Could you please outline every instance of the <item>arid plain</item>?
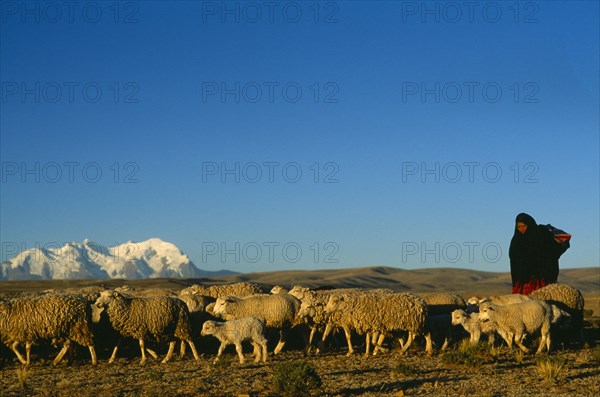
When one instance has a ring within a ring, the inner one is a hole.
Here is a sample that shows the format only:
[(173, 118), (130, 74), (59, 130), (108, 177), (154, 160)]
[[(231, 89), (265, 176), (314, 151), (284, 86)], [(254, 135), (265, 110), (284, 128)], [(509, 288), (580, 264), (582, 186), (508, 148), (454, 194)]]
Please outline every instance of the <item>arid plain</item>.
[[(558, 282), (570, 284), (583, 292), (586, 301), (584, 343), (555, 340), (552, 353), (539, 356), (510, 351), (505, 347), (488, 348), (484, 346), (467, 354), (467, 360), (460, 356), (458, 343), (452, 344), (446, 352), (435, 350), (433, 356), (426, 356), (421, 340), (404, 355), (399, 355), (396, 343), (388, 340), (389, 352), (364, 358), (364, 341), (357, 337), (353, 342), (359, 353), (346, 357), (347, 349), (339, 335), (333, 338), (326, 351), (318, 355), (303, 353), (301, 340), (292, 340), (280, 355), (270, 355), (266, 364), (238, 364), (233, 347), (228, 347), (221, 363), (213, 366), (212, 362), (218, 346), (214, 340), (197, 336), (196, 342), (201, 353), (201, 360), (197, 363), (189, 355), (183, 358), (176, 357), (166, 364), (151, 360), (143, 366), (139, 366), (139, 350), (136, 343), (125, 344), (114, 364), (106, 363), (112, 346), (98, 346), (99, 364), (93, 367), (85, 350), (77, 348), (73, 359), (54, 367), (50, 363), (58, 348), (40, 347), (33, 349), (33, 363), (27, 368), (22, 367), (8, 348), (0, 349), (0, 396), (34, 395), (39, 396), (214, 396), (234, 395), (276, 396), (274, 385), (277, 369), (291, 363), (306, 361), (314, 367), (321, 380), (321, 386), (312, 391), (313, 395), (340, 396), (466, 395), (477, 396), (512, 396), (535, 395), (591, 396), (600, 394), (600, 268), (563, 269)], [(257, 283), (266, 288), (276, 285), (288, 287), (298, 284), (314, 287), (351, 287), (384, 288), (421, 294), (443, 291), (458, 293), (467, 298), (474, 295), (485, 296), (510, 293), (510, 277), (508, 273), (495, 273), (458, 269), (431, 269), (407, 270), (385, 267), (373, 267), (318, 271), (288, 271), (240, 274), (215, 278), (192, 279), (43, 281), (4, 282), (0, 284), (0, 292), (9, 295), (14, 292), (97, 285), (103, 285), (109, 288), (126, 284), (135, 287), (180, 289), (192, 284), (216, 284), (246, 281)], [(268, 347), (271, 351), (276, 340), (273, 334)], [(157, 347), (157, 352), (164, 355), (165, 347)], [(555, 372), (543, 367), (548, 362)], [(251, 349), (245, 345), (247, 356)]]

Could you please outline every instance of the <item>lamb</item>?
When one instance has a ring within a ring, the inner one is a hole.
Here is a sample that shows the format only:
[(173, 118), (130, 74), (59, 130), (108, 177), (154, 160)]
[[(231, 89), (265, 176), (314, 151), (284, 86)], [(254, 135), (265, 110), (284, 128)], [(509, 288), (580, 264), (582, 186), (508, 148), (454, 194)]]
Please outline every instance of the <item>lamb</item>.
[[(492, 322), (479, 322), (479, 313), (468, 313), (460, 309), (452, 311), (452, 325), (462, 325), (465, 330), (470, 334), (470, 342), (474, 344), (479, 342), (481, 334), (488, 334), (488, 344), (494, 344), (494, 335), (496, 330)], [(504, 339), (509, 338), (506, 335)], [(499, 332), (503, 332), (500, 329)]]
[[(32, 344), (40, 340), (51, 339), (64, 342), (61, 350), (53, 362), (53, 365), (57, 365), (69, 348), (72, 341), (89, 348), (93, 366), (97, 363), (92, 331), (90, 326), (91, 320), (86, 301), (81, 297), (74, 295), (48, 293), (43, 295), (11, 300), (0, 298), (0, 337), (13, 351), (21, 363), (26, 365), (30, 365), (30, 351)], [(21, 355), (18, 349), (20, 343), (26, 343), (26, 359)]]
[(211, 297), (215, 299), (228, 296), (240, 296), (238, 297), (260, 294), (264, 292), (258, 285), (251, 283), (242, 282), (238, 283), (221, 285), (213, 285), (208, 287), (204, 287), (199, 285), (193, 285), (180, 291), (178, 295), (192, 294), (196, 294)]
[(265, 323), (257, 318), (250, 317), (246, 317), (224, 322), (206, 321), (203, 325), (201, 333), (202, 336), (211, 335), (215, 336), (221, 343), (216, 357), (214, 363), (218, 361), (225, 347), (229, 344), (234, 344), (241, 364), (245, 363), (241, 343), (249, 339), (254, 346), (255, 362), (261, 361), (266, 362), (267, 358), (267, 341), (265, 337)]
[(483, 322), (492, 322), (497, 328), (505, 339), (510, 349), (513, 341), (525, 352), (529, 352), (529, 349), (524, 346), (521, 341), (525, 333), (532, 334), (537, 332), (541, 332), (541, 340), (538, 348), (536, 354), (542, 353), (544, 346), (549, 353), (551, 344), (550, 327), (552, 310), (548, 304), (542, 301), (532, 300), (524, 302), (501, 306), (485, 302), (480, 306), (479, 320)]
[(254, 317), (259, 319), (265, 323), (266, 327), (275, 328), (280, 329), (280, 340), (274, 351), (277, 355), (284, 346), (287, 329), (296, 324), (296, 317), (302, 303), (296, 298), (288, 294), (277, 294), (275, 295), (255, 295), (244, 297), (230, 297), (218, 298), (213, 309), (214, 314), (226, 320), (231, 320), (246, 317)]
[(584, 341), (583, 334), (583, 323), (584, 297), (580, 291), (566, 284), (557, 283), (550, 284), (533, 292), (529, 295), (532, 299), (541, 300), (554, 305), (558, 308), (569, 314), (571, 318), (570, 325), (570, 329), (565, 330), (565, 336), (577, 335), (580, 341)]
[[(408, 339), (402, 348), (401, 355), (409, 348), (416, 335), (423, 333), (427, 313), (427, 305), (423, 299), (415, 295), (407, 293), (362, 293), (358, 294), (335, 294), (331, 296), (325, 308), (325, 313), (342, 313), (340, 321), (348, 339), (352, 328), (359, 334), (378, 333), (382, 336), (399, 331), (408, 331)], [(367, 355), (370, 345), (370, 339), (367, 335)], [(428, 338), (428, 347), (431, 343)], [(352, 349), (348, 354), (352, 354)], [(379, 342), (375, 349), (379, 346)]]
[[(145, 350), (145, 341), (149, 338), (160, 341), (165, 340), (169, 342), (169, 350), (162, 363), (168, 362), (172, 356), (175, 345), (175, 337), (189, 344), (195, 359), (200, 360), (191, 337), (191, 329), (188, 310), (184, 302), (178, 299), (169, 297), (155, 297), (137, 298), (127, 297), (118, 292), (108, 290), (103, 292), (96, 302), (92, 306), (93, 322), (99, 322), (102, 311), (106, 310), (110, 322), (114, 329), (119, 332), (122, 336), (135, 338), (139, 340), (142, 357), (140, 364), (144, 364), (146, 360)], [(118, 345), (114, 349), (109, 362), (113, 362), (116, 356)], [(155, 356), (150, 350), (150, 355)]]

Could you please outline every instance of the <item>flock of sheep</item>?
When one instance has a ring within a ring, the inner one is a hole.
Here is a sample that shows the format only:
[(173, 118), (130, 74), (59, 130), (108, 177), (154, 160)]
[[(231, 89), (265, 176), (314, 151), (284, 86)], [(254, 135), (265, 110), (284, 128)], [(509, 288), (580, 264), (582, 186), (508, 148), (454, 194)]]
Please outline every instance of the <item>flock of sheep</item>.
[[(243, 283), (205, 287), (196, 285), (177, 291), (162, 289), (132, 289), (124, 286), (110, 291), (100, 287), (24, 293), (14, 296), (0, 296), (0, 341), (11, 349), (22, 364), (29, 364), (32, 344), (51, 342), (62, 347), (52, 364), (58, 364), (74, 342), (89, 349), (92, 365), (97, 363), (95, 347), (98, 343), (98, 336), (112, 334), (114, 346), (109, 362), (114, 362), (122, 339), (138, 340), (142, 365), (146, 360), (146, 353), (157, 359), (157, 353), (145, 344), (168, 344), (168, 351), (161, 363), (170, 361), (179, 340), (181, 357), (185, 355), (186, 345), (190, 347), (195, 360), (200, 360), (193, 340), (211, 335), (221, 341), (215, 363), (227, 345), (234, 344), (241, 364), (244, 360), (242, 341), (252, 342), (256, 362), (267, 360), (267, 329), (279, 330), (279, 340), (273, 354), (277, 354), (284, 348), (290, 328), (301, 328), (309, 352), (313, 349), (315, 333), (322, 332), (315, 351), (321, 351), (328, 336), (335, 330), (343, 330), (348, 344), (348, 356), (354, 352), (351, 335), (365, 336), (366, 356), (387, 350), (384, 344), (386, 338), (393, 337), (398, 339), (403, 354), (417, 337), (424, 337), (427, 354), (432, 354), (434, 344), (442, 340), (441, 351), (459, 338), (457, 331), (459, 324), (469, 334), (471, 343), (477, 343), (484, 334), (491, 344), (498, 333), (510, 348), (514, 342), (526, 353), (525, 336), (541, 335), (537, 353), (551, 349), (551, 334), (567, 327), (568, 334), (582, 336), (584, 299), (580, 291), (565, 284), (551, 284), (527, 296), (509, 295), (482, 298), (474, 297), (467, 300), (456, 294), (439, 293), (422, 296), (410, 293), (400, 293), (385, 289), (339, 289), (313, 290), (298, 285), (289, 291), (276, 285), (268, 295), (257, 284)], [(25, 344), (25, 357), (18, 349)]]

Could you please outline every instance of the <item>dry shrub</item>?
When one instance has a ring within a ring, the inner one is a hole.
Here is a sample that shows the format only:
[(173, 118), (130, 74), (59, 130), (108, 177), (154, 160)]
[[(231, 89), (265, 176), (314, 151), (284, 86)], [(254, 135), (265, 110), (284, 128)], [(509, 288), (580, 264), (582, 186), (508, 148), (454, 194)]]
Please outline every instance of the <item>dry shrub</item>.
[(274, 376), (274, 391), (284, 397), (291, 397), (310, 396), (312, 391), (319, 388), (322, 382), (315, 368), (311, 364), (304, 360), (294, 361), (282, 363), (276, 366)]

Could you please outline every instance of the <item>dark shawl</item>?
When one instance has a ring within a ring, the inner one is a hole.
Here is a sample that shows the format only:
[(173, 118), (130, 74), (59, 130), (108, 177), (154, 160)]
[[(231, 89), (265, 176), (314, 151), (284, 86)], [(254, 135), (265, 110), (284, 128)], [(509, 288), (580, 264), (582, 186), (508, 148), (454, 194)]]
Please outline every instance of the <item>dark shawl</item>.
[[(510, 245), (509, 253), (511, 273), (513, 285), (518, 281), (526, 283), (533, 278), (538, 279), (543, 279), (547, 284), (556, 282), (558, 277), (558, 261), (559, 257), (562, 253), (552, 234), (548, 229), (546, 225), (538, 225), (532, 216), (522, 213), (516, 217), (514, 233)], [(527, 231), (522, 235), (518, 230), (516, 224), (518, 222), (524, 222), (527, 226)]]

